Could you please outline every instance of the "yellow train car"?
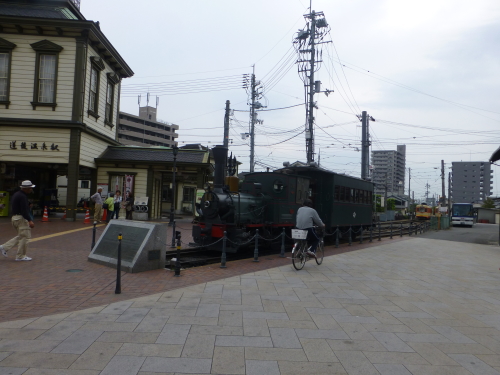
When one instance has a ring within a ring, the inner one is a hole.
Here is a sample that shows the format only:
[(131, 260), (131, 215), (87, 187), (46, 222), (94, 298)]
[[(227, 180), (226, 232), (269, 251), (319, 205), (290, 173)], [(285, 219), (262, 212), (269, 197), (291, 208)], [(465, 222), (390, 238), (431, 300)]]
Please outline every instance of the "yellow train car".
[(416, 206), (416, 211), (415, 215), (417, 220), (429, 220), (431, 216), (435, 215), (434, 214), (433, 209), (432, 207), (425, 204), (421, 204)]

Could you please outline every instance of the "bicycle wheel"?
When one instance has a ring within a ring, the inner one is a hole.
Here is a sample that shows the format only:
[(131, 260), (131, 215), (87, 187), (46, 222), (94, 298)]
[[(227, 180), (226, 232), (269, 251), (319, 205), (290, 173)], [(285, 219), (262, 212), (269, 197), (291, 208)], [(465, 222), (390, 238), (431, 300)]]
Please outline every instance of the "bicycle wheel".
[(316, 250), (316, 262), (318, 265), (322, 264), (324, 255), (324, 241), (325, 240), (321, 239)]
[(292, 257), (292, 261), (293, 265), (296, 270), (300, 270), (304, 267), (306, 260), (307, 256), (305, 252), (306, 246), (305, 242), (301, 241), (294, 243), (294, 247)]

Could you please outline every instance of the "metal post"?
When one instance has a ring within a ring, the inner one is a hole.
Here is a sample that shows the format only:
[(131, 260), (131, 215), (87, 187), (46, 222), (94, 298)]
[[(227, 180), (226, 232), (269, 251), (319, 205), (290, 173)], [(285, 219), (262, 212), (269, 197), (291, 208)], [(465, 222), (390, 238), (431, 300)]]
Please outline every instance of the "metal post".
[(259, 262), (258, 257), (258, 243), (259, 231), (260, 230), (256, 229), (255, 240), (254, 258), (253, 262)]
[(95, 221), (94, 220), (93, 227), (93, 232), (92, 239), (91, 250), (93, 249), (95, 245), (96, 229), (97, 222)]
[(412, 222), (410, 221), (408, 232), (409, 236), (413, 235), (412, 234)]
[(221, 260), (221, 264), (220, 268), (226, 268), (226, 247), (227, 237), (227, 233), (228, 232), (224, 231), (223, 241), (222, 253)]
[[(174, 238), (175, 230), (175, 209), (176, 187), (176, 163), (178, 150), (179, 150), (177, 146), (173, 146), (172, 148), (173, 158), (173, 164), (172, 185), (172, 197), (171, 202), (170, 217), (169, 226), (174, 226), (173, 233), (172, 231), (173, 235)], [(173, 238), (172, 247), (175, 247), (175, 243)]]
[[(176, 237), (176, 224), (174, 219), (171, 224), (173, 229), (172, 231), (172, 235), (171, 248), (175, 248), (176, 247), (175, 243)], [(169, 224), (170, 226), (170, 223)]]
[(177, 231), (176, 233), (175, 231), (175, 236), (177, 239), (177, 251), (175, 268), (175, 272), (174, 276), (177, 277), (181, 276), (180, 275), (180, 271), (181, 265), (180, 259), (181, 239), (181, 233)]
[(363, 226), (361, 226), (360, 229), (360, 244), (363, 244)]
[(348, 246), (351, 246), (352, 242), (351, 230), (352, 230), (350, 225), (348, 232), (349, 233), (348, 242)]
[(121, 249), (122, 233), (119, 233), (118, 238), (119, 243), (118, 244), (117, 264), (117, 274), (116, 283), (115, 294), (121, 294)]
[(418, 235), (418, 231), (419, 225), (417, 222), (417, 225), (415, 227), (415, 235)]
[(280, 257), (283, 258), (285, 257), (285, 228), (283, 228), (282, 233), (282, 237), (281, 250)]
[(402, 237), (403, 236), (403, 232), (402, 223), (400, 223), (400, 237)]
[(371, 243), (373, 240), (373, 222), (372, 225), (370, 227), (370, 237), (369, 242)]
[(381, 226), (379, 221), (378, 226), (378, 241), (381, 241)]
[(390, 226), (390, 239), (393, 239), (393, 226), (391, 221)]
[(336, 233), (335, 248), (338, 248), (339, 246), (339, 228), (337, 225)]

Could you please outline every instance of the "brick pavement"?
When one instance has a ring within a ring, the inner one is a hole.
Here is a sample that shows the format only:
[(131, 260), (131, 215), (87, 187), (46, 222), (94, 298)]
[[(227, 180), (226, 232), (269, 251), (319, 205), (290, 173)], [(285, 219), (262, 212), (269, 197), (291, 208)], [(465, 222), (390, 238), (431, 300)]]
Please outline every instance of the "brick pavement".
[(297, 272), (288, 264), (159, 293), (91, 308), (81, 311), (0, 323), (0, 374), (88, 375), (259, 374), (292, 375), (296, 374), (403, 375), (496, 375), (500, 374), (500, 271), (500, 253), (496, 247), (414, 237), (410, 240), (374, 242), (371, 247), (327, 257), (321, 267), (309, 261), (303, 270)]
[[(228, 269), (220, 269), (217, 264), (183, 270), (180, 278), (174, 278), (171, 271), (157, 270), (134, 274), (122, 273), (122, 294), (118, 295), (114, 294), (115, 288), (116, 270), (111, 268), (86, 261), (90, 251), (92, 225), (84, 225), (82, 219), (72, 223), (52, 218), (50, 223), (37, 223), (32, 232), (33, 242), (29, 244), (28, 255), (34, 258), (31, 262), (15, 262), (15, 249), (10, 250), (8, 259), (0, 257), (0, 301), (0, 321), (26, 318), (71, 311), (115, 302), (223, 278), (266, 269), (285, 264), (290, 264), (290, 259), (281, 259), (277, 255), (261, 257), (260, 263), (255, 263), (250, 260), (243, 260), (228, 262)], [(354, 244), (350, 247), (342, 244), (339, 249), (327, 246), (325, 255), (331, 255), (377, 245), (377, 240), (370, 244), (366, 242), (362, 245)], [(15, 233), (6, 217), (0, 220), (0, 244), (10, 239)], [(178, 229), (183, 232), (183, 242), (190, 242), (190, 220), (179, 220)], [(38, 238), (85, 227), (89, 229), (40, 240)], [(105, 227), (101, 225), (97, 232), (97, 238)], [(83, 272), (66, 272), (73, 269), (79, 269)], [(396, 238), (391, 241), (401, 241)], [(402, 240), (409, 239), (403, 236)]]

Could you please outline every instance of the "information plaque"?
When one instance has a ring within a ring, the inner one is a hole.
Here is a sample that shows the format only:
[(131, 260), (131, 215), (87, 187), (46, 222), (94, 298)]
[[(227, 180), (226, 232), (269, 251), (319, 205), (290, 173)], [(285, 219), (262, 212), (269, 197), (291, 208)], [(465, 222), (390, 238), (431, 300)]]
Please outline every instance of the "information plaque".
[(88, 260), (97, 263), (116, 268), (118, 252), (118, 237), (121, 232), (122, 236), (121, 247), (122, 270), (133, 273), (162, 268), (165, 268), (166, 237), (167, 229), (165, 224), (137, 222), (133, 221), (115, 220), (111, 220), (89, 255)]

